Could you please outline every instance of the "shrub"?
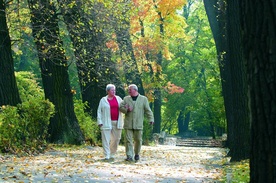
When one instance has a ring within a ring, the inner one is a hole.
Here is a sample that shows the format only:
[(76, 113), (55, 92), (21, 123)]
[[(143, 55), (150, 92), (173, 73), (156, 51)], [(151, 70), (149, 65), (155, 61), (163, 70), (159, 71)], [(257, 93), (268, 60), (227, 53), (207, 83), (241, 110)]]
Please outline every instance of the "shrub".
[(43, 151), (46, 147), (47, 143), (46, 144), (47, 132), (50, 118), (54, 111), (54, 107), (52, 103), (46, 100), (37, 100), (31, 99), (15, 107), (13, 106), (2, 106), (0, 113), (0, 147), (2, 151), (20, 154), (24, 152), (30, 154)]
[(28, 72), (16, 72), (17, 83), (22, 103), (15, 106), (0, 106), (0, 147), (1, 151), (15, 153), (19, 154), (24, 152), (30, 154), (43, 151), (46, 147), (47, 143), (46, 144), (47, 132), (50, 118), (54, 113), (54, 106), (49, 100), (44, 100), (43, 95), (44, 97), (43, 91), (38, 85), (35, 79), (33, 74)]
[(149, 122), (148, 120), (144, 120), (143, 136), (143, 144), (145, 145), (149, 145), (152, 139), (151, 139), (153, 128), (149, 123)]
[(90, 145), (95, 145), (99, 143), (100, 131), (99, 127), (97, 125), (96, 119), (92, 119), (91, 115), (87, 114), (89, 113), (84, 112), (84, 109), (88, 106), (80, 100), (76, 100), (74, 101), (75, 109), (75, 113), (77, 117), (80, 127), (85, 137), (86, 142), (88, 142), (89, 140)]

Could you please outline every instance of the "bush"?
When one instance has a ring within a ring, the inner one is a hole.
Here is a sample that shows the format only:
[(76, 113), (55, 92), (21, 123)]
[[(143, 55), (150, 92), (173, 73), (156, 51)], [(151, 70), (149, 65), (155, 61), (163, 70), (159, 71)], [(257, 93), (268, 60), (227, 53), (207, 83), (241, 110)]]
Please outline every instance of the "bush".
[(48, 101), (44, 100), (45, 101), (31, 99), (30, 100), (22, 103), (15, 107), (13, 106), (2, 106), (0, 113), (0, 146), (1, 150), (5, 152), (9, 152), (19, 154), (24, 153), (32, 154), (36, 152), (42, 152), (46, 148), (47, 142), (46, 144), (47, 132), (50, 118), (54, 111), (54, 107), (52, 103)]
[(145, 145), (149, 145), (152, 140), (152, 135), (153, 127), (150, 125), (148, 120), (144, 120), (143, 136), (143, 144)]
[(35, 79), (33, 74), (28, 72), (16, 72), (17, 83), (22, 103), (15, 106), (0, 106), (0, 148), (2, 152), (9, 152), (18, 154), (25, 153), (32, 154), (36, 152), (41, 152), (46, 148), (47, 142), (46, 144), (47, 132), (50, 118), (54, 113), (54, 105), (49, 101), (43, 98), (44, 94), (42, 89), (38, 85)]
[(80, 127), (85, 137), (86, 142), (89, 142), (91, 146), (92, 145), (97, 145), (100, 141), (100, 129), (97, 125), (96, 119), (92, 119), (90, 115), (88, 113), (84, 112), (84, 109), (88, 106), (80, 100), (76, 100), (74, 101), (75, 109), (75, 113), (77, 117)]

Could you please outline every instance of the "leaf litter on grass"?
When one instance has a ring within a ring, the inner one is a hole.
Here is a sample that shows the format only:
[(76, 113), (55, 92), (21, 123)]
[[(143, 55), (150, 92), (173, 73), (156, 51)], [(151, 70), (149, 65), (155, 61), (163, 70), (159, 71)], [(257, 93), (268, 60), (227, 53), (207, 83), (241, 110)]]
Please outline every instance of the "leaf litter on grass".
[(55, 146), (50, 150), (45, 153), (36, 156), (22, 157), (7, 155), (0, 158), (1, 162), (0, 167), (1, 171), (0, 176), (0, 182), (58, 182), (123, 182), (127, 183), (139, 182), (170, 183), (189, 182), (193, 183), (202, 182), (221, 182), (226, 179), (222, 167), (229, 160), (226, 156), (226, 149), (217, 147), (213, 148), (205, 147), (186, 147), (163, 145), (157, 145), (155, 146), (142, 146), (141, 155), (141, 159), (137, 162), (129, 162), (125, 161), (125, 154), (123, 146), (119, 146), (117, 155), (114, 160), (107, 161), (103, 161), (103, 151), (101, 147), (95, 147), (87, 146), (77, 147), (55, 148)]

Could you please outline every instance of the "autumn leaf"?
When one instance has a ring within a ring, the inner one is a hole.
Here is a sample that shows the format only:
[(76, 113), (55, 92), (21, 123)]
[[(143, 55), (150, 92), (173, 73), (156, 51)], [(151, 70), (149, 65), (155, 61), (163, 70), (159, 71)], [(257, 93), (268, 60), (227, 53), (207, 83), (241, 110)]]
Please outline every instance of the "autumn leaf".
[[(174, 181), (179, 182), (183, 182), (191, 180), (191, 178), (197, 182), (211, 182), (222, 181), (225, 176), (224, 167), (230, 170), (229, 159), (226, 155), (226, 149), (222, 148), (193, 147), (189, 147), (170, 145), (160, 145), (156, 144), (151, 146), (142, 146), (141, 154), (141, 158), (139, 162), (125, 162), (125, 150), (124, 146), (119, 145), (118, 152), (114, 160), (107, 162), (102, 161), (103, 155), (103, 151), (101, 147), (85, 148), (87, 147), (77, 148), (66, 148), (44, 153), (34, 157), (14, 158), (5, 158), (4, 162), (0, 164), (2, 180), (6, 182), (14, 182), (14, 180), (28, 182), (39, 182), (39, 180), (44, 180), (47, 182), (61, 182), (65, 181), (72, 182), (145, 182), (167, 182), (170, 178)], [(248, 177), (249, 173), (246, 169), (249, 165), (247, 162), (242, 162), (246, 165), (236, 164), (235, 167), (239, 172), (239, 177)], [(229, 166), (224, 166), (226, 162)], [(88, 162), (88, 156), (90, 160)]]

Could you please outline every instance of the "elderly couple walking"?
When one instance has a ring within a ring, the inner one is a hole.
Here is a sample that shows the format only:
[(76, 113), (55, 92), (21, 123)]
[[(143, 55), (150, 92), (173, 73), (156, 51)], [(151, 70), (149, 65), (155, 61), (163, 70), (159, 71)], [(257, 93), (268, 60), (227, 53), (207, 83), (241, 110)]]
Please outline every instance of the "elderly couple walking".
[[(125, 135), (126, 139), (125, 146), (126, 157), (126, 161), (133, 161), (133, 157), (137, 162), (140, 158), (139, 156), (142, 144), (143, 124), (144, 116), (145, 114), (152, 126), (154, 122), (153, 114), (149, 106), (148, 99), (144, 96), (138, 93), (138, 87), (134, 84), (128, 85), (128, 90), (129, 96), (124, 97), (124, 99), (116, 95), (116, 87), (112, 84), (108, 84), (106, 87), (107, 96), (103, 97), (100, 101), (97, 112), (97, 123), (101, 130), (102, 145), (103, 147), (105, 158), (107, 160), (113, 158), (117, 151), (118, 146), (121, 138), (122, 129), (125, 129)], [(125, 114), (124, 121), (123, 118), (123, 114)]]

